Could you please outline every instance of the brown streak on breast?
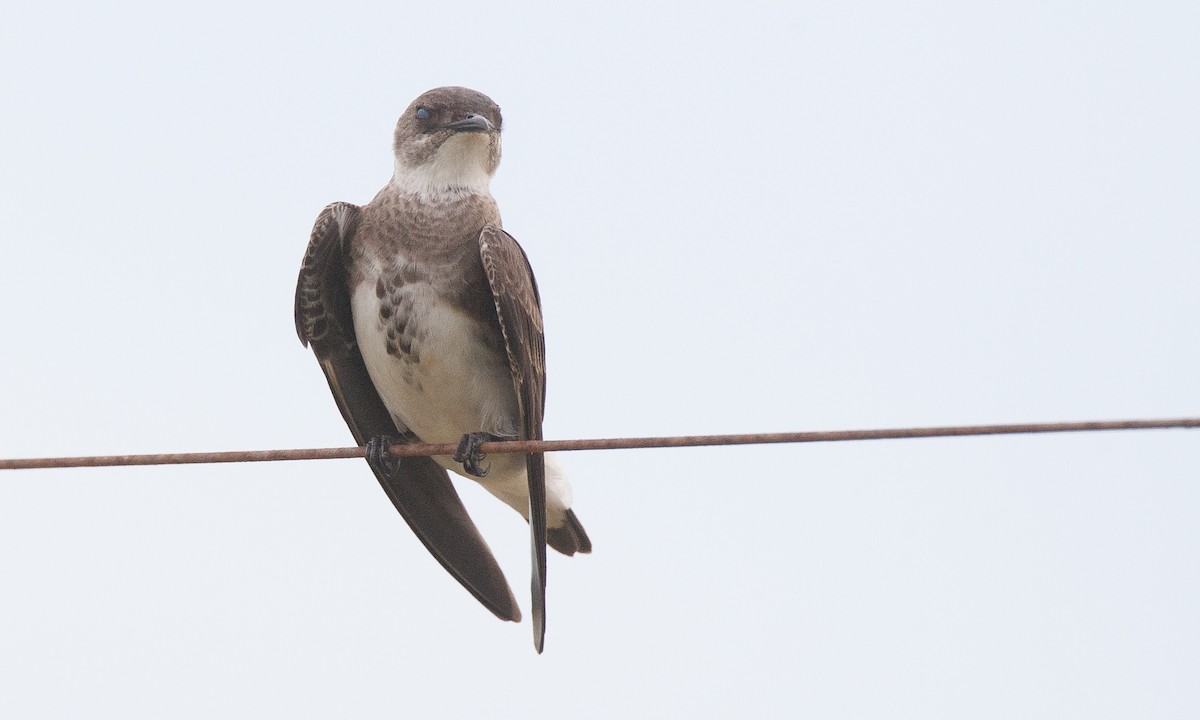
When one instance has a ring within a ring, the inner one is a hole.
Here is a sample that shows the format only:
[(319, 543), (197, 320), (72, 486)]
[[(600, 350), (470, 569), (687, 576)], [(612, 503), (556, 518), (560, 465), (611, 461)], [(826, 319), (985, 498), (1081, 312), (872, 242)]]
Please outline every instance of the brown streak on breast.
[[(350, 267), (351, 283), (356, 285), (364, 281), (373, 281), (376, 295), (380, 300), (395, 299), (397, 291), (407, 285), (426, 282), (442, 300), (464, 311), (468, 316), (488, 322), (496, 322), (494, 303), (478, 251), (478, 235), (486, 224), (500, 225), (499, 212), (492, 197), (475, 195), (444, 204), (422, 202), (414, 196), (400, 194), (389, 187), (381, 191), (372, 202), (362, 208), (362, 221), (352, 243)], [(397, 308), (397, 314), (403, 314), (404, 308)]]

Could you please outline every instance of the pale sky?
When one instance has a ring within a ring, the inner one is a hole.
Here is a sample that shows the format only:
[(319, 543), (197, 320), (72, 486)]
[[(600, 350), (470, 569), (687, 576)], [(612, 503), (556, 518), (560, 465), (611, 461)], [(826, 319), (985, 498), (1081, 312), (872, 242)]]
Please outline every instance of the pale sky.
[[(291, 294), (312, 221), (329, 201), (367, 202), (391, 175), (391, 128), (412, 98), (437, 85), (462, 84), (489, 94), (505, 111), (504, 158), (492, 192), (538, 274), (547, 325), (549, 439), (1200, 415), (1200, 47), (1197, 3), (731, 3), (718, 8), (640, 3), (515, 5), (463, 2), (176, 6), (134, 2), (13, 4), (0, 28), (1, 323), (0, 457), (341, 446), (351, 441), (314, 358), (294, 337)], [(1200, 433), (1161, 432), (567, 454), (563, 457), (594, 555), (550, 558), (547, 652), (534, 654), (529, 625), (498, 622), (427, 555), (360, 461), (0, 473), (0, 716), (17, 718), (424, 717), (1197, 718), (1200, 700)], [(528, 616), (528, 529), (516, 514), (467, 481), (458, 484)]]

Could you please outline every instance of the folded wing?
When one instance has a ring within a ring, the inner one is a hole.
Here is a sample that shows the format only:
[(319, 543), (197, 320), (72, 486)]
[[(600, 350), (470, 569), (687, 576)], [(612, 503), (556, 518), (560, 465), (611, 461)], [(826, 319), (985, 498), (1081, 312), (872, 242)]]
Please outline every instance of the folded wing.
[[(346, 203), (336, 203), (325, 208), (316, 221), (299, 276), (296, 293), (295, 318), (299, 339), (315, 353), (340, 411), (359, 446), (378, 436), (403, 437), (406, 430), (397, 426), (372, 383), (360, 354), (353, 327), (346, 257), (359, 221), (359, 207)], [(520, 611), (498, 563), (464, 507), (445, 470), (428, 457), (401, 458), (389, 473), (376, 472), (376, 477), (398, 511), (428, 550), (468, 591), (502, 620), (520, 621)]]
[[(514, 238), (498, 227), (490, 225), (484, 227), (479, 237), (480, 253), (496, 306), (521, 417), (522, 439), (541, 440), (545, 397), (545, 359), (543, 326), (539, 294), (531, 267), (524, 252)], [(544, 459), (541, 453), (526, 454), (530, 507), (531, 549), (533, 570), (531, 581), (534, 640), (538, 653), (543, 650), (545, 630), (546, 549), (547, 539), (546, 496)]]

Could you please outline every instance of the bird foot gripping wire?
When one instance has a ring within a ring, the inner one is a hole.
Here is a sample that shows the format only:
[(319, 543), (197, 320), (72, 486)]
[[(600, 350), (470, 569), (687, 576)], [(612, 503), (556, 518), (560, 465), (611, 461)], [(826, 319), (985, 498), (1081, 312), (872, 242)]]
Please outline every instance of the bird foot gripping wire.
[(386, 435), (372, 437), (367, 443), (365, 456), (368, 463), (377, 474), (386, 477), (393, 477), (400, 465), (401, 459), (390, 455), (389, 448), (397, 442), (397, 438)]
[(475, 432), (463, 435), (453, 456), (454, 460), (463, 464), (464, 468), (468, 473), (477, 477), (486, 477), (489, 468), (482, 465), (486, 457), (478, 448), (485, 442), (509, 439), (513, 438), (485, 432)]

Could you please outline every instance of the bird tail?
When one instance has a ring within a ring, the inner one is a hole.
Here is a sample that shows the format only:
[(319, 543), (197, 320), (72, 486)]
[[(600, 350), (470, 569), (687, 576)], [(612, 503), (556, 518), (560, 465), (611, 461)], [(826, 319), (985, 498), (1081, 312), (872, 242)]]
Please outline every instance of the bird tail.
[(560, 527), (548, 527), (547, 541), (550, 546), (562, 554), (569, 556), (579, 553), (590, 553), (592, 549), (592, 544), (579, 520), (571, 509), (567, 508), (564, 515), (564, 524)]

